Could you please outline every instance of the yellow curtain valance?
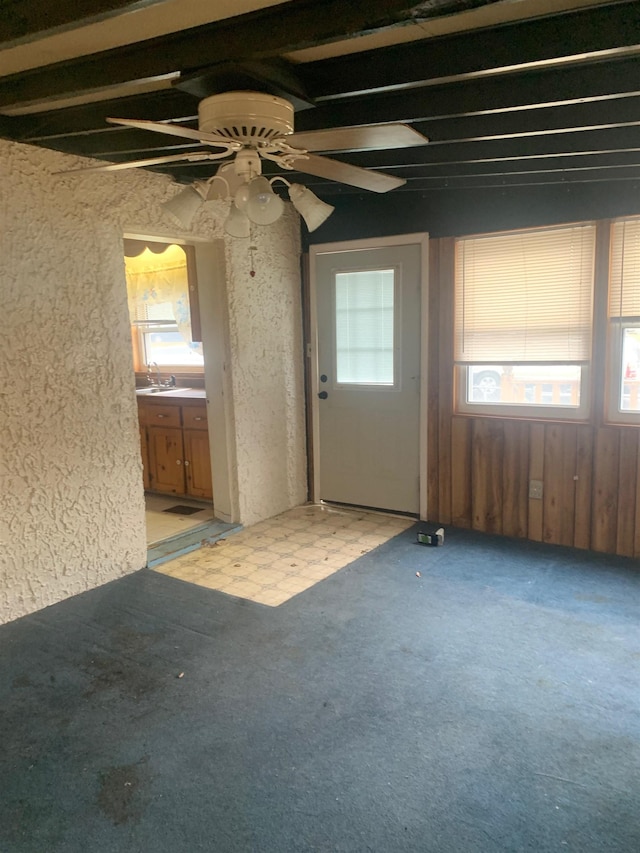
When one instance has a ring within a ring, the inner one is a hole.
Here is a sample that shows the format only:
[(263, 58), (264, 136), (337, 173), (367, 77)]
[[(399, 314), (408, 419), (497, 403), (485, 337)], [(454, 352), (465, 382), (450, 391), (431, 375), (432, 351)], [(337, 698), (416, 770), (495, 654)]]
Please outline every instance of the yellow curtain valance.
[(125, 267), (130, 317), (133, 323), (147, 320), (149, 306), (165, 304), (169, 306), (173, 317), (163, 317), (164, 320), (175, 320), (179, 331), (187, 343), (201, 353), (201, 345), (192, 341), (186, 252), (179, 246), (174, 244), (167, 247), (165, 251), (159, 254), (152, 252), (147, 248), (135, 257), (125, 257)]

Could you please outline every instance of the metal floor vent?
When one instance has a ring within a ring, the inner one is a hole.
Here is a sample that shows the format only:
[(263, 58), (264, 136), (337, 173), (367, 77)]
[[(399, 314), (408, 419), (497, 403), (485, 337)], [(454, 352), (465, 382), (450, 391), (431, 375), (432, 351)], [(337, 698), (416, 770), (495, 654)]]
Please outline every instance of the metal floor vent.
[(202, 511), (204, 508), (200, 507), (196, 507), (184, 505), (176, 505), (165, 509), (161, 511), (163, 512), (176, 514), (183, 515), (191, 515)]

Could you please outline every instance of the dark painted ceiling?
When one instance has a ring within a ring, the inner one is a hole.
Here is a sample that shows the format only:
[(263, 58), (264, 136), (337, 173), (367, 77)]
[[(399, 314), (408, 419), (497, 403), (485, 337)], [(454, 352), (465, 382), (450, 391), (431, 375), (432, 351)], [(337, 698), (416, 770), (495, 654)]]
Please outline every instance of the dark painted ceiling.
[[(160, 35), (88, 54), (83, 49), (84, 34), (124, 24), (135, 34), (143, 15), (172, 5), (172, 0), (72, 0), (24, 2), (8, 2), (0, 22), (0, 137), (112, 162), (204, 150), (197, 142), (106, 124), (107, 116), (181, 122), (195, 128), (198, 98), (230, 89), (255, 89), (288, 96), (296, 103), (296, 131), (375, 123), (406, 122), (430, 138), (429, 145), (396, 150), (331, 152), (336, 159), (400, 176), (408, 182), (393, 195), (457, 188), (544, 186), (590, 184), (614, 188), (640, 177), (640, 2), (587, 3), (559, 13), (566, 3), (525, 0), (504, 3), (475, 0), (430, 0), (412, 5), (408, 0), (292, 0), (214, 21)], [(218, 162), (150, 167), (183, 183), (213, 175)], [(305, 175), (302, 180), (321, 196), (363, 194), (358, 190)], [(51, 42), (76, 35), (70, 57), (47, 64)]]

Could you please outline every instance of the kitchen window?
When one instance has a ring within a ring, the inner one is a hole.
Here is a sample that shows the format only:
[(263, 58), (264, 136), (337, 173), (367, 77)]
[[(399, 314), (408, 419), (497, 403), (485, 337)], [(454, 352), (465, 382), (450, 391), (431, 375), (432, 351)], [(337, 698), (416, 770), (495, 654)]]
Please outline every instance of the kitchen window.
[(125, 267), (136, 371), (144, 371), (150, 363), (165, 371), (180, 372), (195, 370), (201, 371), (204, 363), (201, 343), (197, 339), (197, 314), (193, 309), (197, 305), (193, 264), (189, 246), (174, 245), (126, 240), (125, 245)]

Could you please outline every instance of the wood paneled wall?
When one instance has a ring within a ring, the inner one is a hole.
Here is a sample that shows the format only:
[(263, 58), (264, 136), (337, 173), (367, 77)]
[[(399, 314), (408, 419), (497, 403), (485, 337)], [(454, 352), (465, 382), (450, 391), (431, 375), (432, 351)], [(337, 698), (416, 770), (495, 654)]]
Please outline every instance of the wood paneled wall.
[[(429, 340), (428, 513), (430, 521), (476, 530), (640, 558), (640, 428), (609, 426), (599, 423), (579, 424), (456, 415), (454, 411), (453, 366), (453, 239), (432, 240), (430, 257)], [(529, 499), (529, 480), (540, 480), (543, 484), (543, 499)]]

